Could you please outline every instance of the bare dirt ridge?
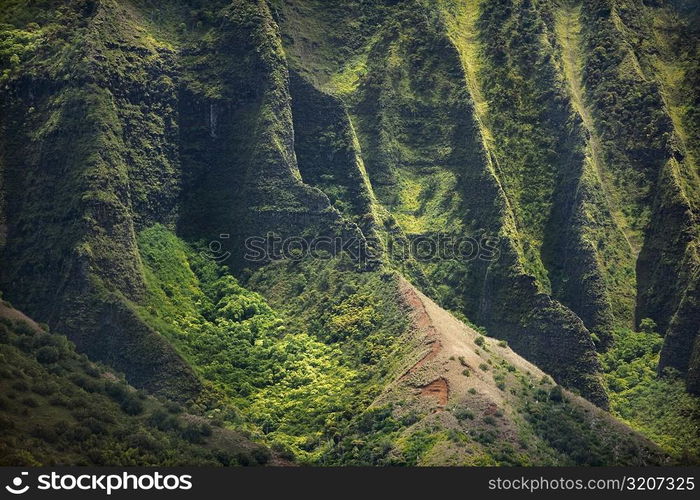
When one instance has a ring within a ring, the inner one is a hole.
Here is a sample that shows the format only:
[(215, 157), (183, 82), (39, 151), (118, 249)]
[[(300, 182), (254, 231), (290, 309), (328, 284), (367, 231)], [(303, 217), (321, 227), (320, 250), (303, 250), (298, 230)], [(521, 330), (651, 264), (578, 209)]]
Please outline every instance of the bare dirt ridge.
[[(396, 416), (418, 415), (419, 419), (404, 430), (405, 438), (421, 430), (429, 432), (437, 428), (455, 430), (459, 432), (494, 433), (499, 443), (506, 443), (519, 453), (527, 454), (536, 448), (547, 449), (549, 444), (534, 434), (523, 414), (524, 399), (538, 387), (549, 391), (555, 384), (552, 378), (497, 339), (484, 336), (446, 311), (403, 278), (399, 278), (400, 298), (410, 315), (413, 326), (405, 340), (405, 346), (411, 351), (413, 360), (395, 374), (394, 382), (390, 383), (374, 402), (373, 406), (393, 405)], [(652, 456), (663, 457), (658, 447), (604, 411), (579, 396), (563, 389), (566, 401), (586, 414), (586, 425), (608, 429), (607, 435), (619, 436), (622, 443), (632, 440), (644, 448), (644, 453)], [(448, 440), (441, 443), (419, 461), (421, 465), (478, 464), (477, 458), (488, 446), (471, 441), (463, 446)], [(524, 435), (522, 429), (530, 429)], [(523, 435), (527, 444), (523, 445)]]
[(414, 373), (427, 363), (436, 357), (442, 348), (442, 345), (437, 332), (431, 318), (426, 309), (424, 301), (419, 295), (420, 292), (406, 281), (402, 279), (400, 283), (400, 289), (404, 302), (412, 312), (412, 319), (413, 327), (422, 333), (425, 337), (424, 343), (429, 346), (428, 352), (401, 377), (405, 378)]
[(420, 397), (427, 398), (439, 409), (444, 409), (453, 397), (458, 401), (474, 393), (474, 389), (485, 407), (501, 406), (506, 398), (504, 392), (496, 386), (491, 367), (496, 363), (505, 361), (520, 371), (530, 373), (533, 378), (541, 378), (544, 374), (541, 370), (516, 354), (510, 348), (499, 346), (496, 339), (483, 337), (483, 346), (479, 347), (475, 340), (481, 335), (470, 327), (457, 319), (422, 293), (406, 280), (401, 279), (399, 284), (400, 296), (411, 313), (413, 326), (422, 348), (427, 350), (419, 360), (398, 377), (395, 385), (411, 387), (418, 390), (413, 392)]

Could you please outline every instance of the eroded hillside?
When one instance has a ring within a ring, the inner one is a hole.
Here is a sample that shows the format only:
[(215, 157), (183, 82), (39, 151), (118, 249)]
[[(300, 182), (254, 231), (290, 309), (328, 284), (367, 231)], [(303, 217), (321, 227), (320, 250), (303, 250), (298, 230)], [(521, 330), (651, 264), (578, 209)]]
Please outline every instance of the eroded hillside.
[(644, 465), (663, 463), (667, 460), (654, 444), (628, 428), (594, 405), (554, 384), (549, 376), (513, 352), (504, 341), (487, 338), (465, 325), (402, 279), (398, 286), (412, 319), (412, 331), (407, 340), (413, 348), (398, 375), (386, 388), (333, 451), (334, 459), (344, 464), (381, 464), (404, 463), (424, 465), (511, 465), (549, 464), (568, 465), (599, 465), (609, 463)]
[[(81, 352), (124, 373), (131, 385), (185, 404), (310, 463), (653, 463), (665, 460), (648, 442), (620, 426), (602, 411), (609, 409), (677, 456), (689, 457), (700, 435), (697, 397), (700, 375), (699, 220), (697, 7), (681, 0), (662, 4), (632, 0), (416, 0), (404, 1), (238, 0), (228, 1), (4, 0), (0, 23), (0, 286), (11, 303), (70, 338)], [(269, 262), (246, 260), (246, 239), (270, 234), (278, 238), (337, 238), (358, 243), (361, 253)], [(446, 238), (496, 242), (488, 259), (429, 258), (394, 252), (392, 244)], [(584, 436), (574, 449), (562, 448), (560, 434), (580, 433)], [(476, 335), (467, 322), (508, 345)], [(597, 409), (560, 387), (568, 388), (604, 410)], [(676, 403), (662, 405), (664, 394), (675, 394)], [(650, 408), (667, 409), (650, 422)]]

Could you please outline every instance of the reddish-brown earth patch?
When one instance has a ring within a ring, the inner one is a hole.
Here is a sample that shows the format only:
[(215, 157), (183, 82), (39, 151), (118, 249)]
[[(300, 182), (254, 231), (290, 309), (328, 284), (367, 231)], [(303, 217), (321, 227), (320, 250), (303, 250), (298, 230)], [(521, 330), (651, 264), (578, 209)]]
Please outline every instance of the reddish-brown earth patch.
[(442, 346), (430, 316), (427, 311), (423, 300), (419, 297), (414, 288), (406, 282), (401, 282), (401, 291), (405, 302), (413, 312), (412, 317), (413, 324), (416, 329), (424, 331), (426, 336), (426, 345), (430, 345), (430, 350), (401, 377), (404, 378), (410, 375), (431, 360), (436, 357)]
[(440, 407), (446, 406), (449, 398), (449, 384), (445, 378), (441, 377), (420, 388), (422, 395), (432, 397), (436, 399)]

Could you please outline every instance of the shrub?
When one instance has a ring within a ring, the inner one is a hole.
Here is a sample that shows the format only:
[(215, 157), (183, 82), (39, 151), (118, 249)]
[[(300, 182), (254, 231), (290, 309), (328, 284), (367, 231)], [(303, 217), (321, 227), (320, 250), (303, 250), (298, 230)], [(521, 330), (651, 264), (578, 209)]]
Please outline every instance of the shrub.
[(535, 398), (539, 401), (543, 401), (547, 399), (549, 397), (549, 393), (545, 390), (541, 388), (537, 390), (535, 394)]
[(95, 378), (99, 377), (101, 373), (99, 369), (95, 366), (92, 364), (86, 364), (84, 368), (85, 373), (90, 376)]
[(141, 400), (136, 396), (129, 395), (121, 402), (120, 406), (122, 410), (129, 415), (138, 415), (142, 413), (144, 409), (144, 406)]
[(144, 450), (155, 451), (160, 451), (163, 447), (162, 443), (161, 443), (152, 436), (143, 430), (140, 430), (135, 433), (127, 437), (127, 441), (130, 447)]
[(559, 402), (563, 401), (563, 392), (561, 386), (557, 385), (551, 389), (549, 395), (549, 399), (555, 402)]
[(210, 424), (206, 423), (202, 423), (200, 429), (201, 434), (206, 437), (212, 436), (213, 430)]
[(103, 389), (103, 385), (102, 381), (89, 378), (81, 374), (72, 374), (69, 378), (74, 384), (80, 387), (88, 392), (101, 392)]
[(14, 345), (21, 350), (26, 353), (30, 353), (35, 347), (35, 340), (33, 336), (29, 335), (22, 336), (18, 336), (13, 339), (13, 345)]
[(85, 441), (89, 439), (92, 434), (92, 432), (89, 428), (82, 425), (76, 425), (66, 430), (66, 439), (80, 443)]
[(236, 458), (238, 465), (243, 466), (249, 466), (251, 462), (250, 457), (247, 455), (243, 453), (237, 453)]
[(69, 402), (63, 395), (57, 394), (52, 396), (49, 399), (49, 404), (53, 406), (63, 407), (67, 407), (69, 406)]
[(266, 448), (259, 447), (254, 449), (252, 453), (254, 460), (260, 465), (264, 465), (268, 463), (271, 457), (270, 451)]
[(46, 345), (38, 349), (36, 353), (36, 358), (40, 363), (45, 364), (49, 364), (56, 363), (60, 358), (60, 354), (57, 348), (53, 346)]
[(657, 330), (657, 325), (651, 318), (645, 318), (640, 321), (639, 331), (644, 333), (651, 334), (655, 333)]
[(10, 333), (8, 329), (4, 324), (0, 324), (0, 344), (6, 344), (10, 342)]
[(475, 436), (475, 440), (481, 444), (486, 445), (493, 443), (498, 437), (494, 430), (489, 429), (479, 433)]
[(58, 386), (54, 383), (41, 380), (32, 384), (32, 391), (40, 395), (44, 396), (48, 396), (53, 394), (58, 391)]
[(167, 411), (172, 414), (178, 414), (182, 412), (182, 407), (177, 403), (169, 400), (165, 402), (164, 406)]
[(152, 426), (162, 431), (166, 431), (175, 429), (179, 429), (179, 424), (176, 418), (169, 414), (165, 411), (161, 409), (158, 409), (153, 412), (149, 418), (148, 423)]
[(58, 441), (59, 437), (54, 428), (50, 426), (38, 424), (31, 431), (31, 435), (38, 438), (43, 440), (49, 443), (54, 443)]
[(107, 426), (102, 422), (93, 417), (88, 417), (82, 421), (82, 424), (88, 428), (92, 434), (107, 434)]
[(215, 459), (222, 465), (225, 466), (235, 465), (234, 461), (235, 457), (232, 454), (225, 450), (217, 449), (213, 451)]
[[(197, 444), (202, 444), (204, 441), (203, 436), (211, 435), (211, 428), (205, 424), (200, 424), (192, 422), (186, 425), (182, 430), (180, 434), (186, 440), (192, 443)], [(208, 427), (209, 434), (206, 433), (205, 426)]]
[(39, 403), (33, 398), (29, 396), (27, 396), (21, 400), (21, 403), (28, 407), (33, 408), (39, 407)]
[(15, 422), (11, 419), (10, 418), (3, 415), (0, 415), (0, 432), (8, 431), (14, 429), (15, 425)]
[(22, 320), (17, 320), (14, 324), (14, 330), (17, 334), (21, 335), (34, 336), (35, 331), (26, 321)]
[(404, 416), (401, 420), (401, 424), (406, 427), (410, 426), (416, 423), (420, 420), (419, 416), (415, 411), (411, 411), (411, 412)]
[(14, 389), (19, 392), (25, 392), (29, 390), (29, 386), (25, 380), (18, 380), (13, 383), (11, 387)]
[(455, 417), (459, 420), (473, 420), (475, 416), (474, 415), (474, 414), (470, 409), (466, 408), (460, 408), (462, 409), (458, 409), (455, 413)]
[(288, 447), (282, 444), (276, 443), (271, 448), (282, 458), (291, 461), (293, 461), (295, 458), (294, 452)]
[(121, 402), (125, 400), (128, 394), (127, 388), (123, 385), (119, 383), (115, 382), (109, 382), (105, 384), (105, 391), (114, 401)]

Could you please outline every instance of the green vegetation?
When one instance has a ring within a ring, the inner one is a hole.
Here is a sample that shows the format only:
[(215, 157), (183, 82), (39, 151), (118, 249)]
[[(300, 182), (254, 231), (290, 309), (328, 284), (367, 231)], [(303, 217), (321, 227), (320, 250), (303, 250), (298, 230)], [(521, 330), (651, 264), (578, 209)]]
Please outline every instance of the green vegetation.
[[(570, 393), (578, 393), (651, 439), (681, 463), (697, 463), (700, 379), (700, 176), (698, 7), (689, 1), (595, 0), (213, 0), (4, 0), (0, 14), (0, 287), (19, 309), (72, 339), (80, 356), (65, 338), (11, 319), (1, 323), (0, 459), (5, 463), (185, 464), (256, 464), (276, 458), (250, 438), (304, 464), (483, 465), (662, 463), (667, 459), (632, 431)], [(247, 237), (268, 235), (367, 241), (378, 260), (367, 264), (340, 254), (292, 261), (252, 262), (244, 257)], [(438, 374), (431, 362), (445, 346), (432, 337), (460, 327), (450, 318), (429, 328), (405, 278), (480, 334), (450, 352)], [(440, 258), (424, 261), (389, 250), (388, 240), (399, 246), (438, 236), (456, 240), (471, 236), (494, 251), (491, 258)], [(517, 352), (549, 375), (523, 373)], [(214, 239), (222, 244), (223, 265), (207, 254)]]
[[(322, 91), (342, 97), (357, 143), (353, 148), (367, 173), (363, 180), (374, 197), (372, 210), (365, 210), (360, 227), (399, 239), (445, 234), (455, 239), (467, 236), (501, 237), (501, 258), (496, 262), (437, 260), (409, 266), (399, 257), (391, 263), (443, 305), (487, 327), (492, 334), (505, 338), (520, 352), (603, 406), (606, 400), (596, 375), (593, 338), (559, 303), (545, 308), (536, 295), (551, 288), (540, 253), (555, 182), (553, 158), (568, 167), (571, 150), (560, 132), (568, 119), (563, 101), (563, 87), (557, 82), (552, 50), (538, 58), (535, 72), (525, 54), (505, 71), (500, 63), (486, 60), (481, 41), (499, 46), (518, 45), (517, 31), (500, 17), (491, 19), (475, 5), (450, 2), (397, 2), (370, 9), (350, 1), (345, 8), (324, 8), (316, 1), (280, 5), (280, 27), (292, 70)], [(308, 166), (307, 128), (302, 126), (299, 151), (301, 177), (321, 189), (356, 221), (357, 210), (347, 210), (347, 193), (353, 193), (343, 178), (354, 166), (339, 162), (343, 152), (333, 145), (318, 149), (312, 169)], [(525, 13), (512, 8), (513, 25), (526, 27), (530, 53), (539, 53), (540, 35), (546, 27), (533, 6)], [(352, 88), (335, 89), (335, 75), (346, 75), (345, 61), (365, 61)], [(562, 343), (558, 350), (571, 356), (570, 370), (559, 370), (561, 360), (552, 359), (543, 339)], [(504, 127), (498, 141), (506, 146), (494, 151), (492, 122)], [(464, 16), (470, 23), (480, 19), (465, 42), (461, 37)], [(301, 123), (318, 120), (319, 113), (302, 110)], [(594, 311), (608, 306), (607, 296), (594, 296)], [(324, 143), (329, 132), (338, 139), (337, 130), (324, 128), (317, 143)], [(495, 284), (488, 297), (481, 296), (489, 278)], [(339, 39), (350, 53), (344, 58), (337, 53)], [(494, 109), (483, 107), (485, 97), (500, 104)], [(502, 78), (517, 75), (501, 90)], [(566, 239), (552, 220), (552, 232)], [(590, 289), (600, 294), (600, 284), (591, 282)], [(528, 122), (536, 114), (540, 128)], [(450, 19), (454, 14), (459, 28), (453, 28)], [(530, 84), (527, 76), (532, 74), (540, 78)], [(598, 273), (589, 267), (575, 272)], [(352, 36), (345, 31), (350, 24), (355, 28)], [(565, 339), (557, 333), (562, 330), (570, 332)], [(546, 315), (551, 321), (532, 320)], [(560, 89), (553, 97), (552, 87)], [(476, 116), (473, 101), (479, 105)]]
[[(332, 465), (428, 465), (432, 464), (514, 466), (522, 466), (535, 464), (582, 465), (663, 463), (666, 459), (653, 446), (605, 413), (556, 385), (534, 385), (528, 376), (514, 369), (515, 377), (508, 378), (509, 384), (521, 383), (521, 388), (502, 395), (507, 399), (513, 396), (513, 406), (495, 407), (484, 406), (481, 393), (474, 388), (468, 390), (466, 399), (456, 398), (439, 424), (429, 414), (414, 408), (407, 401), (401, 400), (369, 408), (337, 437), (337, 444), (322, 457), (321, 463)], [(503, 438), (505, 429), (513, 438)], [(502, 373), (499, 378), (506, 379)]]
[[(45, 466), (65, 464), (130, 466), (243, 465), (266, 463), (271, 456), (268, 450), (252, 443), (240, 434), (217, 427), (221, 424), (202, 417), (184, 413), (181, 405), (155, 399), (127, 385), (122, 377), (118, 377), (102, 366), (93, 364), (84, 356), (76, 353), (73, 345), (64, 336), (47, 332), (17, 315), (14, 319), (3, 314), (0, 320), (0, 466)], [(12, 310), (0, 305), (4, 313)]]
[(273, 310), (262, 296), (241, 287), (225, 268), (197, 253), (162, 226), (155, 226), (140, 233), (139, 244), (144, 264), (148, 294), (147, 305), (140, 307), (144, 320), (165, 334), (201, 377), (223, 395), (256, 426), (269, 442), (292, 451), (302, 462), (315, 459), (333, 435), (371, 402), (387, 372), (387, 364), (397, 348), (394, 341), (406, 324), (390, 294), (395, 278), (387, 274), (385, 283), (375, 274), (359, 275), (342, 269), (344, 263), (331, 261), (324, 266), (315, 263), (268, 266), (250, 281), (257, 288), (266, 287), (273, 305), (277, 294), (285, 301)]
[(593, 104), (592, 114), (601, 137), (603, 156), (617, 191), (626, 194), (621, 198), (623, 214), (637, 235), (642, 231), (649, 218), (648, 198), (651, 184), (666, 159), (665, 150), (671, 128), (671, 122), (664, 112), (657, 82), (647, 79), (639, 66), (636, 54), (625, 46), (615, 12), (604, 2), (583, 2), (584, 47), (591, 53), (585, 64), (583, 78)]
[(683, 463), (700, 463), (700, 398), (686, 393), (683, 381), (673, 369), (665, 369), (661, 377), (656, 373), (663, 339), (655, 330), (655, 324), (649, 319), (642, 321), (641, 331), (622, 330), (616, 331), (614, 347), (602, 356), (602, 364), (605, 371), (605, 379), (610, 393), (611, 411), (635, 429), (643, 433)]

